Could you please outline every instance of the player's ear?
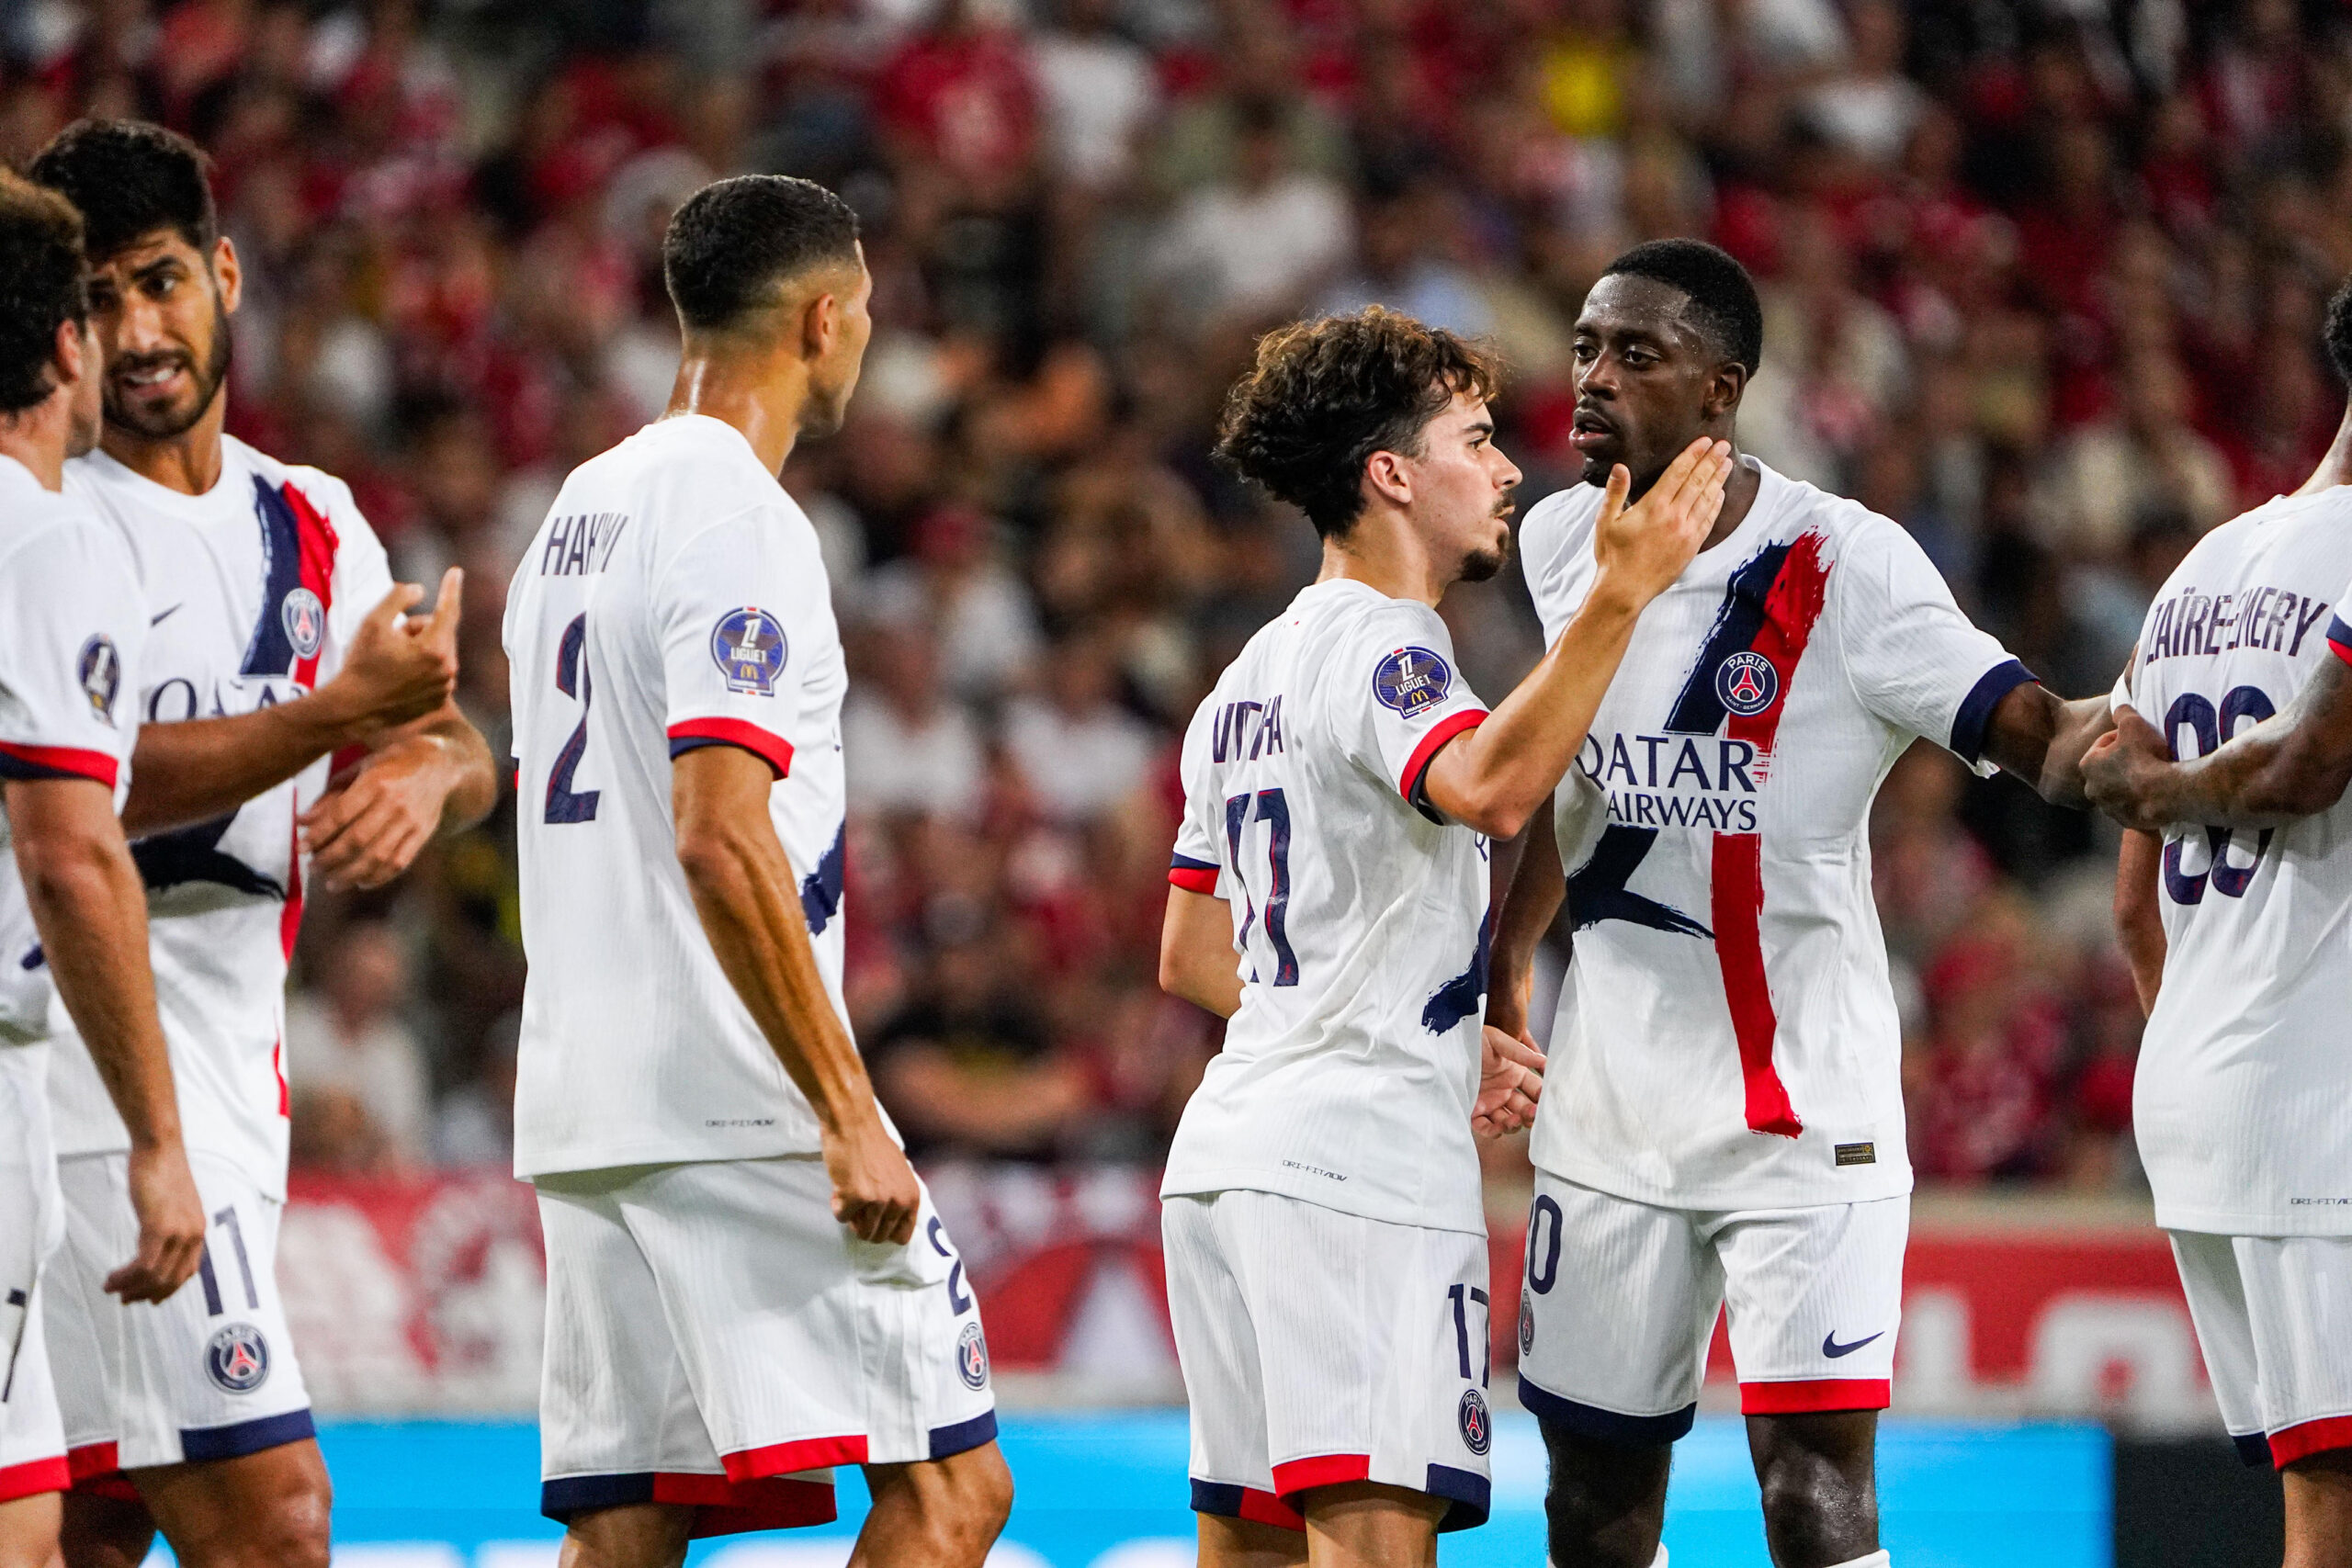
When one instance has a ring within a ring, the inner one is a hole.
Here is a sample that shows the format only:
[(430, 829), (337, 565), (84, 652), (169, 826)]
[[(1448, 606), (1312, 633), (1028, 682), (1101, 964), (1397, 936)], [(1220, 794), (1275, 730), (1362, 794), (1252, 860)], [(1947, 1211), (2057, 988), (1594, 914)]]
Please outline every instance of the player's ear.
[(52, 346), (51, 361), (55, 368), (55, 387), (71, 387), (97, 369), (95, 337), (88, 334), (87, 323), (69, 320), (60, 321)]
[(233, 314), (238, 309), (242, 299), (242, 269), (233, 243), (227, 235), (221, 235), (216, 243), (211, 265), (223, 311)]
[(1412, 486), (1405, 461), (1398, 454), (1385, 450), (1374, 452), (1366, 462), (1363, 482), (1369, 498), (1379, 498), (1399, 507), (1409, 506), (1412, 501)]
[(1748, 367), (1735, 361), (1725, 361), (1718, 366), (1712, 376), (1702, 403), (1703, 413), (1710, 420), (1728, 414), (1736, 411), (1741, 400), (1749, 373)]
[(824, 357), (842, 331), (842, 304), (838, 295), (829, 289), (810, 297), (801, 314), (801, 352), (803, 358), (814, 362)]

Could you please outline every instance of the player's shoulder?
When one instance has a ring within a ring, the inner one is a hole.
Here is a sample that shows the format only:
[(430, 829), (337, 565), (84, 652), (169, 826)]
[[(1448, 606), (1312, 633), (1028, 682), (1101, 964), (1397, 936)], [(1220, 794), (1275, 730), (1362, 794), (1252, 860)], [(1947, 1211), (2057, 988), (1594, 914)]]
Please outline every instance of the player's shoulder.
[(51, 491), (18, 463), (0, 458), (0, 558), (28, 564), (47, 558), (91, 561), (109, 566), (123, 559), (120, 544), (86, 496), (73, 488)]
[(1578, 482), (1547, 494), (1527, 509), (1520, 526), (1520, 548), (1532, 578), (1538, 564), (1548, 566), (1589, 543), (1605, 493), (1600, 486)]

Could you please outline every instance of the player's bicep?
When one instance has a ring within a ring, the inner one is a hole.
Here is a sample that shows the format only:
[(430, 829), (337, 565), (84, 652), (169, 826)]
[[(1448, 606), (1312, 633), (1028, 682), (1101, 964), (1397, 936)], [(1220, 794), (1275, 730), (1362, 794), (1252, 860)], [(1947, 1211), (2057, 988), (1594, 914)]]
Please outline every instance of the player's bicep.
[(818, 616), (831, 614), (820, 604), (823, 578), (814, 560), (796, 560), (775, 520), (757, 511), (709, 528), (684, 546), (663, 570), (653, 591), (653, 614), (661, 639), (667, 734), (672, 758), (711, 746), (729, 746), (749, 752), (766, 764), (772, 779), (789, 775), (795, 749), (809, 739), (798, 734), (800, 674), (794, 662), (814, 657)]
[(94, 528), (85, 532), (55, 530), (18, 550), (0, 574), (0, 619), (11, 654), (0, 681), (0, 777), (29, 780), (79, 778), (114, 786), (130, 760), (137, 731), (136, 663), (145, 638), (143, 604), (121, 552)]
[(1234, 947), (1231, 910), (1224, 899), (1178, 885), (1170, 887), (1164, 919), (1159, 965), (1160, 985), (1166, 992), (1228, 1019), (1239, 1007), (1241, 986)]
[[(1892, 524), (1858, 530), (1834, 570), (1843, 650), (1856, 694), (1874, 715), (1896, 728), (1933, 740), (1983, 773), (1997, 761), (1986, 752), (1996, 719), (2013, 693), (2035, 680), (2030, 671), (1962, 612), (1945, 581), (1915, 541)], [(2010, 716), (2041, 714), (2043, 710), (2030, 699), (2009, 707)]]
[(1442, 818), (1441, 810), (1430, 803), (1426, 788), (1430, 768), (1453, 740), (1487, 717), (1485, 705), (1454, 669), (1450, 640), (1432, 611), (1419, 618), (1389, 617), (1374, 625), (1330, 673), (1329, 710), (1338, 720), (1339, 736), (1353, 761), (1433, 820)]

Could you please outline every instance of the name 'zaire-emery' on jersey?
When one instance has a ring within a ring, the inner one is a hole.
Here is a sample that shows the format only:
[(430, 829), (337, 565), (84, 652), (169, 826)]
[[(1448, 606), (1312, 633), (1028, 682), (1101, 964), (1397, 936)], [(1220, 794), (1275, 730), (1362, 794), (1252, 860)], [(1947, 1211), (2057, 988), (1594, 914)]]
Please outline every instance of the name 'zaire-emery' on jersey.
[[(1898, 1019), (1871, 889), (1867, 822), (1871, 797), (1896, 758), (1921, 736), (1977, 764), (1988, 718), (2002, 696), (2031, 676), (1962, 614), (1924, 553), (1897, 524), (1743, 457), (1760, 476), (1749, 513), (1645, 610), (1578, 764), (1607, 797), (1607, 820), (1587, 859), (1568, 865), (1574, 956), (1563, 985), (1532, 1159), (1551, 1174), (1639, 1201), (1700, 1210), (1797, 1206), (1884, 1198), (1908, 1191)], [(1579, 485), (1533, 506), (1521, 532), (1526, 576), (1547, 638), (1557, 639), (1596, 578), (1592, 537), (1602, 491)]]
[[(2352, 796), (2322, 812), (2273, 829), (2171, 829), (2165, 836), (2158, 899), (2167, 943), (2161, 989), (2145, 1031), (2134, 1079), (2134, 1128), (2163, 1227), (2245, 1235), (2352, 1235), (2352, 1056), (2346, 1053), (2341, 1015), (2352, 987)], [(2199, 756), (2286, 706), (2327, 659), (2352, 659), (2352, 633), (2339, 609), (2352, 569), (2352, 486), (2276, 499), (2211, 532), (2193, 547), (2156, 596), (2118, 694), (2165, 734), (2177, 759)]]
[(842, 1021), (844, 785), (840, 716), (847, 677), (813, 526), (734, 427), (702, 415), (659, 420), (571, 472), (516, 570), (503, 626), (514, 724), (523, 930), (529, 968), (518, 1044), (515, 1163), (518, 1177), (650, 1163), (815, 1154), (820, 1147), (817, 1120), (716, 959), (679, 863), (673, 807), (673, 759), (699, 745), (734, 745), (765, 761), (775, 775), (767, 809), (792, 869), (823, 987)]
[(1478, 1165), (1469, 1120), (1477, 1086), (1487, 948), (1487, 842), (1467, 828), (1445, 822), (1422, 796), (1423, 773), (1444, 742), (1484, 719), (1486, 708), (1457, 673), (1445, 625), (1430, 608), (1341, 578), (1311, 585), (1250, 641), (1193, 717), (1180, 762), (1186, 798), (1170, 880), (1228, 902), (1243, 991), (1222, 1047), (1185, 1110), (1165, 1169), (1164, 1197), (1236, 1189), (1273, 1192), (1385, 1223), (1485, 1234)]

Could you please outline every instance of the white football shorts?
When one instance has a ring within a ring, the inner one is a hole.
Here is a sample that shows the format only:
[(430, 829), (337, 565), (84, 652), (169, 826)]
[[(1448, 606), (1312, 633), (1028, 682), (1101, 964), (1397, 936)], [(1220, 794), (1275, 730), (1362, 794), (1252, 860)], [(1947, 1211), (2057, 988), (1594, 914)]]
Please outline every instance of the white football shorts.
[(103, 1290), (105, 1277), (136, 1255), (139, 1230), (128, 1190), (128, 1155), (118, 1152), (73, 1156), (58, 1163), (68, 1223), (44, 1309), (76, 1491), (130, 1500), (137, 1496), (121, 1471), (236, 1458), (314, 1436), (309, 1396), (294, 1353), (275, 1269), (283, 1206), (228, 1165), (197, 1151), (189, 1160), (209, 1224), (199, 1270), (164, 1303), (129, 1305)]
[(42, 1312), (44, 1288), (63, 1227), (46, 1095), (46, 1046), (0, 1044), (0, 1503), (68, 1487), (65, 1438), (51, 1377)]
[(1442, 1530), (1481, 1525), (1489, 1512), (1491, 1421), (1487, 1394), (1490, 1342), (1487, 1249), (1484, 1235), (1379, 1222), (1276, 1194), (1236, 1190), (1163, 1200), (1162, 1230), (1170, 1317), (1190, 1408), (1193, 1509), (1303, 1530), (1300, 1495), (1315, 1486), (1367, 1480), (1448, 1499)]
[(832, 1218), (831, 1180), (819, 1156), (641, 1166), (536, 1179), (547, 1258), (547, 1328), (541, 1393), (542, 1513), (560, 1520), (609, 1506), (650, 1503), (697, 1505), (695, 1536), (826, 1523), (834, 1517), (831, 1466), (936, 1461), (994, 1440), (996, 1426), (986, 1343), (975, 1295), (926, 1189), (913, 1239), (902, 1247), (860, 1242)]
[(1530, 1215), (1520, 1315), (1520, 1394), (1522, 1404), (1547, 1424), (1580, 1437), (1646, 1447), (1672, 1443), (1690, 1428), (1716, 1314), (1728, 1306), (1730, 1343), (1747, 1415), (1881, 1410), (1889, 1404), (1909, 1210), (1908, 1196), (1792, 1209), (1714, 1212), (1663, 1208), (1604, 1193), (1539, 1170)]
[(2169, 1235), (2198, 1337), (2226, 1428), (2249, 1464), (2284, 1466), (2315, 1452), (2352, 1448), (2352, 1235), (2251, 1237), (2175, 1231)]

